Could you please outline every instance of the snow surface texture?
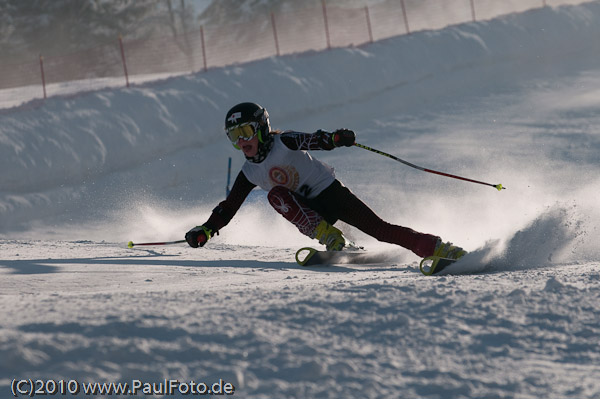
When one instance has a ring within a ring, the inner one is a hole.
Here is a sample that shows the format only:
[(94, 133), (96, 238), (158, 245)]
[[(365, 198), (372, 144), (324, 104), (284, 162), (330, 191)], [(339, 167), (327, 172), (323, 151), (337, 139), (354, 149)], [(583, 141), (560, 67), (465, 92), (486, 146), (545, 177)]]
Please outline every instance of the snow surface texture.
[[(600, 262), (598, 197), (600, 193), (600, 58), (600, 4), (595, 2), (578, 6), (549, 8), (387, 40), (363, 47), (275, 58), (136, 87), (48, 99), (41, 107), (26, 107), (0, 116), (0, 316), (0, 396), (9, 397), (12, 378), (43, 378), (157, 383), (165, 379), (212, 382), (222, 379), (236, 386), (235, 398), (382, 398), (600, 398)], [(268, 108), (274, 128), (309, 131), (347, 127), (357, 131), (358, 141), (423, 166), (508, 187), (503, 191), (421, 172), (357, 147), (313, 154), (335, 167), (338, 177), (386, 220), (438, 235), (472, 252), (440, 276), (426, 277), (418, 273), (417, 258), (402, 248), (379, 243), (343, 223), (341, 228), (381, 259), (377, 264), (336, 266), (307, 269), (296, 266), (292, 258), (297, 247), (314, 244), (268, 207), (261, 192), (255, 192), (231, 223), (202, 250), (182, 246), (125, 248), (126, 242), (177, 240), (191, 227), (204, 222), (225, 191), (227, 156), (233, 157), (234, 176), (242, 165), (242, 157), (226, 140), (221, 128), (226, 110), (239, 101), (256, 101)]]

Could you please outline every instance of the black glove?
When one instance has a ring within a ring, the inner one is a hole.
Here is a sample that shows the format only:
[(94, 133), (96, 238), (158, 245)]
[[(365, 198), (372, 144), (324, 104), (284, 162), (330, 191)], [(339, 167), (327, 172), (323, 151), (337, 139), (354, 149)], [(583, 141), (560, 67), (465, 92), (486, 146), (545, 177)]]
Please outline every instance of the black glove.
[(339, 147), (343, 146), (350, 147), (354, 145), (356, 137), (355, 133), (351, 130), (347, 129), (338, 129), (332, 133), (332, 142), (335, 147)]
[(204, 225), (200, 226), (196, 226), (185, 234), (185, 239), (190, 246), (194, 248), (203, 247), (206, 243), (212, 236), (213, 231)]

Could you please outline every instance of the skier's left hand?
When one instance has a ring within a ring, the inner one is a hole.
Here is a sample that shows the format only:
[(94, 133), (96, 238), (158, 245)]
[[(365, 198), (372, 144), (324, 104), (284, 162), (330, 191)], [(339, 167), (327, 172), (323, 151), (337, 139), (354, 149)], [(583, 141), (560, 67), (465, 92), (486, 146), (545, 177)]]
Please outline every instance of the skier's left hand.
[(356, 138), (355, 134), (352, 130), (346, 129), (336, 129), (332, 134), (332, 140), (335, 147), (339, 147), (343, 146), (350, 147), (354, 145)]

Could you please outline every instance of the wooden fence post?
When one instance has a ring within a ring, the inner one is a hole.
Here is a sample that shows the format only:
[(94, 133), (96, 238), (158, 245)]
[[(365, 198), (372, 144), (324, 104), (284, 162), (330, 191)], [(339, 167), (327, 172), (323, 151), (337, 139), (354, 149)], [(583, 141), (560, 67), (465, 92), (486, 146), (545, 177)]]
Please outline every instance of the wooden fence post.
[(125, 78), (126, 80), (126, 87), (129, 87), (128, 71), (127, 68), (125, 55), (123, 43), (121, 34), (120, 36), (119, 34), (119, 42), (121, 55)]
[(271, 12), (271, 17), (272, 27), (275, 45), (276, 51), (277, 56), (280, 56), (280, 51), (276, 26), (275, 17), (273, 12)]
[(46, 99), (47, 97), (46, 89), (45, 76), (43, 64), (43, 57), (40, 53), (39, 57), (40, 67), (42, 84), (43, 88), (43, 98)]
[(330, 37), (329, 30), (327, 14), (325, 0), (322, 0), (322, 5), (324, 21), (326, 39), (327, 45), (327, 49), (331, 49)]
[(374, 42), (373, 37), (371, 24), (368, 6), (366, 6), (364, 7), (365, 11), (367, 26), (369, 37), (369, 42), (372, 43)]
[(203, 58), (203, 64), (204, 70), (205, 72), (207, 71), (207, 67), (206, 50), (205, 43), (204, 30), (202, 25), (200, 28), (201, 40), (201, 42)]
[(401, 6), (403, 13), (403, 17), (405, 25), (406, 30), (406, 34), (410, 34), (409, 22), (408, 21), (407, 12), (405, 4), (405, 0), (401, 0)]

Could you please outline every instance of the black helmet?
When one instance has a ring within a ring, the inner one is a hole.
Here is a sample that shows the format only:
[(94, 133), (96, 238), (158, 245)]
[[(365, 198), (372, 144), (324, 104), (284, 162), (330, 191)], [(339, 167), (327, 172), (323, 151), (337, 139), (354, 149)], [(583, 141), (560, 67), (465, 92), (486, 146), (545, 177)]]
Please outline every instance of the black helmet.
[[(255, 103), (247, 102), (235, 105), (227, 112), (225, 122), (225, 131), (235, 147), (239, 149), (237, 145), (237, 140), (240, 136), (250, 138), (255, 134), (257, 135), (260, 143), (265, 142), (271, 130), (268, 113), (265, 108)], [(247, 126), (252, 127), (251, 131), (247, 127), (245, 131), (237, 128), (242, 128)]]

